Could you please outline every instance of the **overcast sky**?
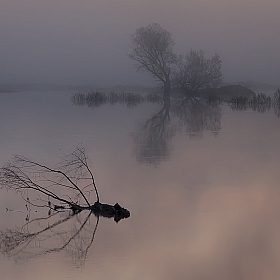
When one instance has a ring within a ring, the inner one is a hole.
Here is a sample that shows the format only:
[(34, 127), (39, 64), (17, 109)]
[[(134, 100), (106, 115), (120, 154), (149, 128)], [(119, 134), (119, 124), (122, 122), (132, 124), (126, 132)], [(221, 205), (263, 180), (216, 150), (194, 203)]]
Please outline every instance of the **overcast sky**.
[(236, 81), (253, 80), (271, 83), (280, 83), (280, 0), (151, 0), (0, 0), (0, 34), (1, 38), (0, 49), (0, 83), (45, 82), (75, 84), (86, 84), (105, 85), (150, 83), (149, 75), (135, 72), (134, 62), (127, 57), (129, 50), (130, 36), (139, 27), (156, 22), (172, 33), (175, 44), (175, 51), (181, 54), (186, 53), (192, 49), (203, 49), (208, 57), (217, 52), (221, 56), (223, 63), (223, 72), (226, 81)]

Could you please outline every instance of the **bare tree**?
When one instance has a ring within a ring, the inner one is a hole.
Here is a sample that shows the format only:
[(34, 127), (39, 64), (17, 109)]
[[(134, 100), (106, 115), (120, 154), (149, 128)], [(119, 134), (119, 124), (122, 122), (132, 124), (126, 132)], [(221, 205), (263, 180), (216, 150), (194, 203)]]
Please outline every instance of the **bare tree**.
[(154, 78), (159, 81), (163, 84), (164, 92), (164, 99), (166, 103), (170, 97), (170, 91), (171, 87), (170, 82), (171, 68), (176, 61), (176, 57), (172, 50), (174, 42), (170, 33), (164, 29), (158, 24), (154, 23), (146, 27), (142, 27), (136, 30), (136, 32), (131, 36), (132, 42), (132, 50), (129, 56), (132, 59), (137, 62), (138, 70), (143, 70), (151, 73)]
[[(13, 161), (5, 165), (0, 171), (0, 187), (18, 192), (26, 202), (28, 206), (45, 207), (54, 210), (65, 210), (70, 209), (75, 214), (85, 210), (92, 211), (96, 216), (114, 217), (117, 223), (120, 219), (130, 217), (128, 209), (122, 208), (117, 202), (114, 206), (101, 203), (93, 174), (89, 166), (87, 157), (84, 148), (80, 145), (70, 154), (65, 156), (59, 164), (55, 168), (51, 168), (45, 165), (41, 164), (22, 156), (15, 156)], [(90, 201), (91, 195), (94, 191), (96, 198), (95, 204)]]
[(222, 77), (221, 66), (222, 62), (220, 58), (217, 54), (208, 59), (205, 56), (203, 51), (197, 51), (191, 50), (185, 57), (181, 56), (178, 57), (177, 62), (178, 71), (174, 75), (174, 86), (182, 90), (185, 95), (191, 95), (201, 89), (214, 88), (220, 85), (222, 81)]

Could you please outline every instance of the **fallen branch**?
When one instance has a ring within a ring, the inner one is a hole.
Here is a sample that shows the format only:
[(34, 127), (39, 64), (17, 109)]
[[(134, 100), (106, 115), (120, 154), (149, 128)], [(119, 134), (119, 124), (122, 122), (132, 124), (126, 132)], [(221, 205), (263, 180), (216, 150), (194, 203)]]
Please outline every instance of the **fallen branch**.
[[(122, 219), (130, 217), (130, 212), (126, 209), (122, 207), (117, 203), (114, 205), (103, 204), (101, 203), (93, 174), (89, 166), (84, 147), (79, 145), (72, 153), (64, 157), (55, 169), (22, 156), (15, 156), (13, 160), (0, 169), (0, 188), (19, 192), (29, 206), (46, 207), (54, 211), (62, 211), (70, 209), (74, 215), (85, 210), (89, 210), (97, 216), (112, 218), (117, 222)], [(93, 203), (89, 202), (92, 191), (96, 196), (96, 201)]]

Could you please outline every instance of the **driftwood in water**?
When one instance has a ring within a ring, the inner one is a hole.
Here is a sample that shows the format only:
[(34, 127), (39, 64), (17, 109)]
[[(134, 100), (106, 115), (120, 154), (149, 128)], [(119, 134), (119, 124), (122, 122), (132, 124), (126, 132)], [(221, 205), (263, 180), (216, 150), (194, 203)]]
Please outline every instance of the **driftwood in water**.
[[(26, 202), (27, 207), (46, 207), (50, 210), (59, 211), (69, 209), (75, 214), (85, 210), (89, 210), (97, 216), (112, 218), (117, 222), (122, 219), (130, 217), (130, 212), (126, 209), (122, 207), (117, 203), (114, 206), (106, 204), (100, 203), (98, 192), (93, 174), (88, 164), (88, 160), (83, 147), (79, 146), (69, 155), (65, 156), (60, 164), (55, 168), (51, 168), (47, 166), (28, 159), (21, 156), (16, 156), (12, 162), (5, 165), (0, 171), (0, 187), (10, 190), (13, 190), (20, 193)], [(95, 193), (97, 202), (90, 203), (90, 196), (93, 191)]]
[(85, 207), (77, 205), (73, 205), (68, 208), (64, 206), (60, 205), (53, 205), (53, 209), (58, 211), (60, 210), (71, 209), (74, 215), (84, 210), (90, 210), (94, 215), (98, 217), (100, 216), (108, 218), (114, 218), (115, 221), (118, 222), (122, 219), (131, 217), (130, 216), (130, 211), (125, 208), (124, 208), (117, 203), (114, 205), (104, 204), (97, 201), (94, 204), (89, 207)]
[(117, 203), (113, 206), (108, 204), (103, 204), (99, 202), (95, 202), (93, 206), (91, 207), (91, 211), (97, 216), (101, 216), (109, 218), (114, 218), (115, 221), (118, 222), (122, 219), (130, 217), (130, 212), (126, 209), (122, 207)]

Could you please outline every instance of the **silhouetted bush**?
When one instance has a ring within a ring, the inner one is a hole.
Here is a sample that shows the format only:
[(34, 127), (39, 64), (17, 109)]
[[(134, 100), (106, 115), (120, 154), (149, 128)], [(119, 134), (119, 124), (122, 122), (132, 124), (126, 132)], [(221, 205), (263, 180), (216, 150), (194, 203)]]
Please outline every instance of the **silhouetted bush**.
[(239, 111), (251, 109), (251, 110), (259, 112), (264, 112), (270, 110), (272, 106), (273, 102), (272, 98), (264, 93), (259, 93), (261, 94), (257, 94), (252, 97), (243, 97), (241, 96), (232, 98), (229, 102), (229, 107), (233, 110), (237, 110)]
[(278, 89), (275, 93), (273, 97), (273, 107), (274, 111), (278, 118), (279, 116), (280, 118), (280, 89)]
[(77, 93), (72, 96), (72, 102), (77, 105), (83, 106), (86, 105), (89, 107), (98, 107), (107, 103), (112, 105), (117, 104), (122, 104), (130, 108), (135, 107), (145, 102), (152, 103), (158, 103), (163, 100), (161, 95), (155, 94), (149, 94), (147, 95), (131, 93), (127, 93), (123, 92), (119, 93), (114, 92), (108, 93), (104, 93), (96, 91), (97, 92), (86, 93), (88, 94), (81, 93)]
[(147, 95), (146, 98), (147, 102), (152, 103), (158, 103), (162, 101), (162, 96), (156, 93), (151, 93)]

